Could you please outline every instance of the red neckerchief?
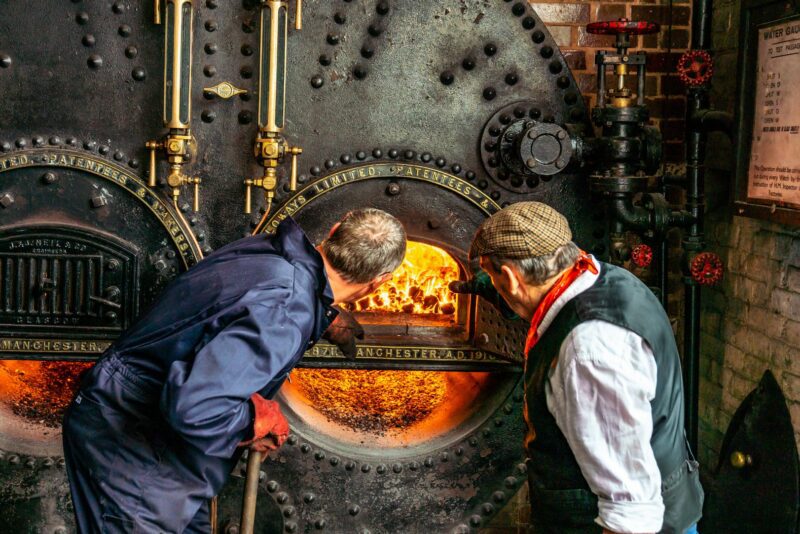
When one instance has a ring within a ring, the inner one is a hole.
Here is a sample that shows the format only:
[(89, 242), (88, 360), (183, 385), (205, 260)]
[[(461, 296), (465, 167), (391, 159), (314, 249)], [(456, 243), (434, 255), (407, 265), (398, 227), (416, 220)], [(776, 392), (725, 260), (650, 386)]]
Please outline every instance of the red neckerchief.
[(582, 250), (580, 255), (571, 268), (563, 273), (539, 304), (533, 316), (527, 336), (525, 347), (525, 354), (526, 356), (539, 340), (538, 329), (547, 313), (554, 303), (581, 274), (588, 270), (594, 274), (599, 273), (590, 257)]

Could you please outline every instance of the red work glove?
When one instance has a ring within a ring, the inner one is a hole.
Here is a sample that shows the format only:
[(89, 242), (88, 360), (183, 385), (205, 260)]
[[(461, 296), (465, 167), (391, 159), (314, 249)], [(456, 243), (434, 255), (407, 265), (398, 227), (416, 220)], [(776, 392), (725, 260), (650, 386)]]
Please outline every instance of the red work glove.
[(252, 395), (250, 399), (255, 411), (255, 418), (253, 424), (253, 438), (240, 442), (238, 446), (247, 446), (263, 453), (278, 449), (288, 437), (289, 427), (288, 423), (280, 411), (278, 403), (264, 398), (257, 393)]
[(363, 339), (365, 333), (363, 328), (353, 315), (341, 308), (337, 308), (339, 313), (322, 336), (325, 339), (338, 346), (344, 355), (350, 359), (355, 359), (357, 354), (356, 339)]

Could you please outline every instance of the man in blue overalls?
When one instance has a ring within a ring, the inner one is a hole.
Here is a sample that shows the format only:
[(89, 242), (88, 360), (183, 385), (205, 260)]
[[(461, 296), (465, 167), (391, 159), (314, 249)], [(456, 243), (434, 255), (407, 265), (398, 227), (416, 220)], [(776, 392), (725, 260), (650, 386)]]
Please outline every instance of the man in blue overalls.
[(332, 305), (364, 297), (388, 279), (403, 260), (406, 244), (405, 231), (397, 219), (380, 210), (364, 209), (349, 213), (316, 249), (293, 220), (284, 220), (273, 237), (259, 235), (240, 240), (223, 247), (172, 282), (151, 309), (109, 349), (85, 377), (80, 390), (64, 417), (63, 435), (67, 469), (79, 531), (83, 533), (152, 532), (209, 532), (208, 501), (221, 489), (238, 458), (237, 449), (246, 444), (266, 452), (282, 445), (289, 428), (272, 397), (307, 349), (324, 334), (338, 313)]

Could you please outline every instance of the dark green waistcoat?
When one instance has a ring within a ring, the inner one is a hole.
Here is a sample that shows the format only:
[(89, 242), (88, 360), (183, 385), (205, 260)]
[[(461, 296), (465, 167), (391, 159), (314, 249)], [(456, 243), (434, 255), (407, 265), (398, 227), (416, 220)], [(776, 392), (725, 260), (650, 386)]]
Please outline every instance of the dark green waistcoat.
[(657, 382), (655, 398), (651, 403), (653, 424), (653, 433), (650, 441), (661, 475), (665, 514), (662, 533), (682, 532), (701, 517), (703, 494), (699, 481), (697, 465), (691, 458), (685, 441), (683, 389), (679, 356), (671, 326), (662, 306), (647, 286), (626, 270), (607, 264), (601, 264), (601, 272), (594, 285), (568, 302), (527, 356), (525, 370), (527, 435), (526, 440), (533, 521), (537, 532), (585, 533), (602, 531), (593, 521), (597, 516), (597, 497), (591, 493), (565, 438), (547, 407), (544, 388), (548, 373), (566, 337), (573, 328), (584, 321), (601, 320), (632, 331), (644, 339), (652, 349), (657, 366)]

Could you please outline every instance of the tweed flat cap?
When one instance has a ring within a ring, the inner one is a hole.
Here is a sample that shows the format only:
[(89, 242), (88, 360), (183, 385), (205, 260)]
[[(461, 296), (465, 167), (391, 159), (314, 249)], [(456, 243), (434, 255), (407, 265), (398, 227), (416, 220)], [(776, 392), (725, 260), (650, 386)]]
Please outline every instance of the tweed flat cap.
[(477, 231), (470, 248), (469, 257), (473, 258), (489, 254), (511, 259), (519, 259), (549, 255), (553, 253), (561, 246), (571, 241), (572, 234), (567, 221), (564, 216), (546, 204), (538, 202), (519, 202), (502, 209), (483, 222)]

